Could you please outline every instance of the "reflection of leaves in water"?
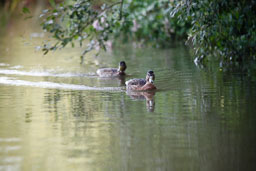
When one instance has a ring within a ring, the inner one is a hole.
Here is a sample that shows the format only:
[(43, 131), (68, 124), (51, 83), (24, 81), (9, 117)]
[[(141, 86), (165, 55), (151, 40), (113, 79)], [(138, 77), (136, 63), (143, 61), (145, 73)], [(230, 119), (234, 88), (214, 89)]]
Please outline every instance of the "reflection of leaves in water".
[(25, 115), (25, 122), (28, 123), (32, 122), (32, 118), (31, 120), (32, 116), (32, 112), (31, 109), (26, 109), (31, 111), (26, 112)]
[[(63, 112), (63, 107), (64, 107), (66, 111), (71, 113), (74, 117), (84, 117), (87, 119), (89, 119), (90, 118), (88, 114), (89, 113), (90, 114), (91, 113), (89, 109), (85, 107), (88, 105), (86, 104), (87, 100), (88, 99), (84, 97), (84, 95), (83, 91), (68, 91), (64, 93), (62, 92), (64, 91), (56, 89), (52, 92), (48, 92), (46, 96), (45, 97), (45, 103), (49, 104), (48, 105), (49, 112), (54, 112), (56, 121), (58, 120), (59, 115), (62, 110)], [(60, 110), (61, 109), (61, 111), (57, 111)]]
[[(92, 91), (94, 92), (86, 91), (66, 91), (55, 89), (57, 90), (52, 90), (48, 92), (45, 97), (45, 102), (48, 106), (49, 112), (55, 114), (55, 121), (58, 121), (60, 115), (62, 115), (63, 111), (67, 112), (70, 115), (75, 118), (80, 119), (80, 121), (90, 121), (94, 120), (94, 116), (97, 115), (97, 116), (101, 113), (105, 113), (107, 117), (111, 117), (113, 110), (117, 110), (122, 113), (124, 104), (123, 98), (122, 94), (120, 97), (120, 92), (116, 93), (102, 92)], [(121, 106), (118, 110), (116, 106)]]
[(53, 113), (55, 114), (54, 119), (55, 117), (55, 121), (58, 121), (59, 116), (58, 115), (58, 105), (57, 107), (58, 101), (62, 100), (61, 99), (61, 94), (60, 90), (56, 89), (55, 89), (53, 93), (49, 92), (48, 91), (44, 97), (45, 99), (45, 103), (48, 104), (47, 110), (48, 108), (49, 112), (49, 113)]

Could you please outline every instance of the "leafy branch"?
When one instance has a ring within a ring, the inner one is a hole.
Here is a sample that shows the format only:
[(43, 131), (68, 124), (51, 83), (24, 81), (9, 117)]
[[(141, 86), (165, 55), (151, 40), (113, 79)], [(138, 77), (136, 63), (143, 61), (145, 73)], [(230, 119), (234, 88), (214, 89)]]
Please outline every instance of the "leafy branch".
[(99, 10), (93, 7), (93, 6), (89, 0), (82, 0), (84, 1), (79, 1), (73, 5), (68, 5), (61, 4), (50, 11), (46, 9), (41, 15), (44, 19), (43, 24), (42, 22), (43, 29), (53, 34), (53, 36), (57, 41), (54, 45), (44, 44), (43, 50), (46, 55), (49, 51), (63, 48), (70, 43), (73, 47), (75, 46), (73, 41), (79, 40), (81, 48), (84, 41), (91, 41), (87, 44), (87, 48), (83, 52), (81, 58), (88, 52), (94, 49), (99, 45), (102, 49), (106, 49), (105, 43), (108, 39), (106, 36), (110, 30), (106, 18), (107, 17), (106, 13), (110, 11), (110, 18), (114, 17), (113, 9), (115, 6), (120, 5), (122, 1), (111, 4), (107, 6), (106, 4), (101, 5), (101, 9)]
[[(126, 42), (130, 40), (133, 41), (143, 42), (143, 44), (149, 44), (158, 47), (165, 47), (171, 44), (177, 38), (185, 38), (189, 27), (187, 27), (186, 22), (182, 22), (178, 23), (177, 17), (172, 18), (169, 14), (169, 10), (171, 4), (169, 0), (149, 0), (145, 1), (135, 0), (127, 2), (125, 0), (121, 0), (111, 4), (103, 4), (99, 6), (94, 5), (91, 0), (74, 0), (74, 4), (63, 4), (55, 5), (52, 10), (45, 10), (41, 16), (44, 20), (42, 24), (43, 29), (52, 34), (52, 36), (57, 41), (54, 45), (44, 44), (43, 50), (45, 54), (52, 50), (64, 48), (66, 45), (71, 44), (73, 48), (75, 45), (75, 41), (78, 41), (84, 50), (81, 55), (81, 60), (83, 61), (85, 55), (89, 52), (95, 49), (99, 52), (100, 48), (105, 50), (111, 47), (111, 43), (120, 38)], [(84, 43), (87, 47), (83, 47)]]

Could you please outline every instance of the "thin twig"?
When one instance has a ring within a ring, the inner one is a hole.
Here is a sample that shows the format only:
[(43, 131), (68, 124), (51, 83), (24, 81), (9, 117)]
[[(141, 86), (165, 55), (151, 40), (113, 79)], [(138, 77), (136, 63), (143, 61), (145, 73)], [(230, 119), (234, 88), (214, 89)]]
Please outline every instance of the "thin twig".
[(122, 15), (123, 5), (124, 0), (121, 1), (120, 10), (120, 21), (122, 19)]
[(102, 14), (103, 13), (109, 9), (110, 9), (114, 6), (120, 4), (122, 5), (123, 0), (115, 3), (114, 3), (107, 7), (103, 10), (102, 11), (98, 16), (101, 16)]

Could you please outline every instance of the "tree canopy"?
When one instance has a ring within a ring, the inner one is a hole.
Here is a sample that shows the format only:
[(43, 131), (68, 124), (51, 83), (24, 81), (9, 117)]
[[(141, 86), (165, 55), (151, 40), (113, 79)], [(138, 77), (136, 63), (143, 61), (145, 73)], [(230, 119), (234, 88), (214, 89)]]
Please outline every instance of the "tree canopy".
[(250, 1), (245, 0), (241, 1), (216, 0), (207, 0), (203, 1), (197, 0), (189, 1), (191, 0), (157, 0), (126, 0), (94, 3), (94, 1), (88, 0), (74, 0), (69, 3), (55, 4), (51, 10), (44, 10), (41, 16), (44, 20), (42, 24), (43, 29), (51, 33), (56, 40), (56, 44), (45, 44), (43, 49), (46, 54), (48, 51), (64, 47), (70, 43), (74, 47), (77, 40), (82, 48), (85, 43), (84, 51), (81, 56), (83, 57), (86, 53), (94, 49), (106, 49), (109, 44), (109, 40), (113, 41), (121, 39), (125, 41), (137, 41), (157, 47), (168, 47), (176, 40), (185, 39), (192, 44), (194, 50), (196, 61), (201, 62), (206, 61), (209, 56), (214, 56), (223, 64), (236, 63), (240, 64), (246, 61), (254, 61), (256, 58), (256, 13), (254, 9), (256, 9), (256, 2), (252, 0)]

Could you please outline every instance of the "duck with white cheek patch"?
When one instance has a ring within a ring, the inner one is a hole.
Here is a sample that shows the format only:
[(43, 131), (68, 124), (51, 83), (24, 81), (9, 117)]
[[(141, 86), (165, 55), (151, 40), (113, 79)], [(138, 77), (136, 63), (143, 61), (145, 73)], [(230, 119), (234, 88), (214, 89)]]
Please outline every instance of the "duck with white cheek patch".
[(153, 83), (154, 83), (155, 77), (154, 72), (150, 70), (150, 71), (147, 72), (146, 79), (132, 79), (125, 82), (127, 90), (142, 91), (154, 90), (157, 89)]

